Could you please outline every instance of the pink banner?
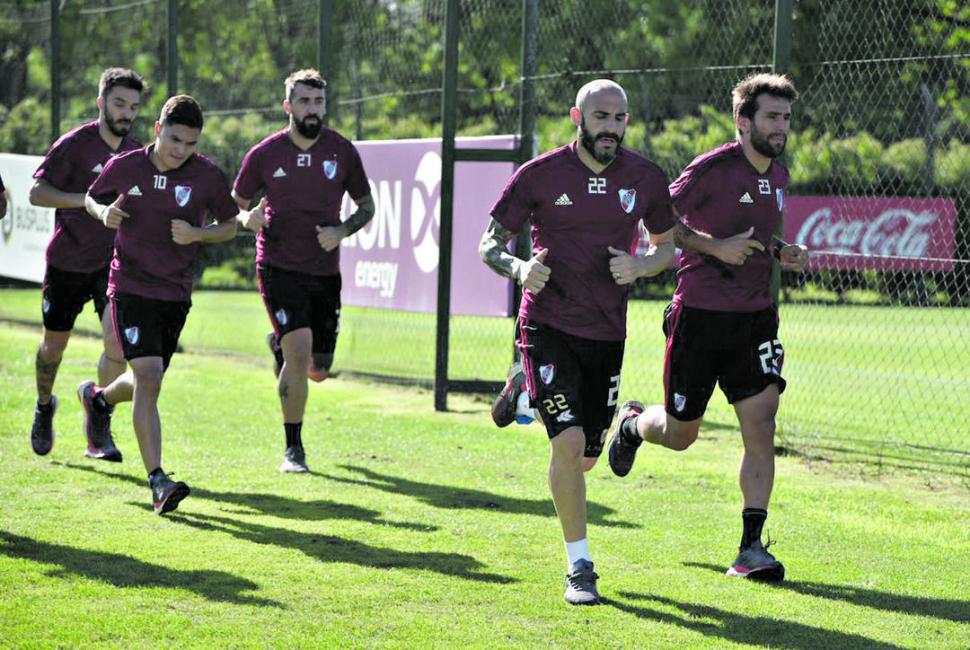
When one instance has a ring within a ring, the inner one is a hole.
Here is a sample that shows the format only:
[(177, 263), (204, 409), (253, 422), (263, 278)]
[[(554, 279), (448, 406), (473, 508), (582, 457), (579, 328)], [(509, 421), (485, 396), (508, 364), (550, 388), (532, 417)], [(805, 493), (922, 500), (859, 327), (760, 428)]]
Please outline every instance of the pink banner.
[[(369, 178), (376, 209), (375, 217), (367, 226), (341, 243), (342, 300), (344, 304), (410, 311), (435, 312), (437, 301), (437, 279), (439, 252), (441, 139), (417, 140), (369, 141), (355, 142)], [(512, 284), (485, 266), (478, 256), (478, 244), (489, 220), (489, 211), (514, 171), (513, 163), (460, 162), (456, 164), (452, 260), (451, 309), (452, 314), (507, 316), (510, 312)], [(457, 138), (457, 148), (513, 149), (517, 144), (516, 136), (491, 136), (482, 138)], [(352, 204), (345, 194), (342, 214), (345, 219)]]
[(955, 252), (955, 232), (957, 212), (954, 200), (939, 198), (873, 198), (817, 196), (788, 196), (783, 229), (786, 241), (804, 245), (809, 249), (811, 257), (808, 269), (875, 270), (919, 270), (936, 271), (952, 269)]

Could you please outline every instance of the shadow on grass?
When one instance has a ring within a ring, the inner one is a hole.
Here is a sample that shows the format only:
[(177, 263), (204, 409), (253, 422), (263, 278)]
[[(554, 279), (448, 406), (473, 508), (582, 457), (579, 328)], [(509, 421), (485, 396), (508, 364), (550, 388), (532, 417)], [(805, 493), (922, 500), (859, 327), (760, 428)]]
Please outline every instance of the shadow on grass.
[[(792, 580), (788, 580), (780, 583), (764, 583), (773, 588), (792, 591), (800, 594), (850, 603), (856, 605), (897, 613), (927, 616), (962, 623), (970, 623), (970, 600), (959, 600), (928, 598), (909, 596), (849, 586)], [(723, 568), (712, 564), (688, 562), (683, 562), (685, 566), (723, 573)]]
[[(426, 504), (442, 509), (480, 509), (515, 514), (524, 514), (551, 517), (557, 516), (551, 498), (541, 499), (527, 499), (508, 497), (484, 491), (415, 481), (383, 474), (362, 467), (339, 465), (341, 469), (356, 473), (364, 478), (351, 478), (332, 475), (324, 475), (327, 479), (343, 483), (365, 486), (391, 493), (411, 496)], [(607, 520), (608, 516), (615, 514), (613, 509), (588, 500), (587, 505), (588, 523), (606, 527), (629, 528), (638, 528), (641, 526), (628, 522)]]
[(819, 648), (851, 648), (855, 650), (879, 650), (900, 648), (900, 646), (873, 640), (861, 635), (833, 630), (762, 616), (751, 616), (728, 611), (709, 606), (682, 602), (659, 596), (626, 592), (619, 592), (620, 597), (632, 601), (649, 601), (655, 604), (678, 609), (681, 613), (671, 613), (649, 607), (613, 599), (604, 599), (604, 603), (639, 618), (677, 626), (711, 637), (715, 637), (735, 643), (793, 650), (815, 650)]
[(184, 571), (145, 562), (126, 555), (81, 549), (63, 545), (39, 541), (0, 530), (0, 554), (11, 558), (24, 559), (59, 567), (46, 572), (49, 577), (64, 578), (74, 575), (101, 581), (120, 588), (140, 588), (157, 587), (188, 590), (212, 601), (247, 605), (285, 607), (279, 602), (241, 593), (259, 589), (259, 584), (226, 572), (210, 570)]
[[(221, 492), (191, 485), (191, 499), (201, 498), (242, 507), (228, 511), (234, 514), (263, 514), (282, 518), (312, 521), (337, 520), (354, 520), (373, 524), (422, 532), (431, 532), (439, 529), (435, 525), (390, 521), (383, 519), (378, 511), (327, 500), (304, 501), (273, 494), (236, 492)], [(104, 471), (85, 465), (70, 463), (60, 463), (54, 462), (70, 469), (80, 470), (136, 485), (143, 489), (147, 500), (149, 497), (147, 482), (130, 475)]]
[[(503, 584), (515, 583), (516, 579), (481, 571), (486, 566), (471, 556), (452, 553), (400, 551), (392, 548), (372, 546), (356, 541), (330, 535), (307, 533), (235, 520), (230, 518), (190, 513), (175, 512), (167, 516), (171, 521), (202, 530), (221, 532), (251, 543), (271, 545), (297, 550), (318, 561), (346, 563), (365, 567), (414, 569), (433, 572), (474, 581)], [(148, 507), (141, 504), (131, 504), (142, 507)]]

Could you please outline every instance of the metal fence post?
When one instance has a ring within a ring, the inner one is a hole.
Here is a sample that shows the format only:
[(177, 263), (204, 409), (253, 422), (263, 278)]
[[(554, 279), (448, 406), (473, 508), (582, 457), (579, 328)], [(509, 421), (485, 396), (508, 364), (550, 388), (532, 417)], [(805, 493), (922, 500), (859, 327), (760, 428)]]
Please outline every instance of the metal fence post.
[(50, 0), (51, 39), (50, 52), (51, 100), (50, 120), (51, 132), (51, 142), (55, 142), (60, 136), (61, 89), (60, 39), (59, 0)]
[(177, 42), (178, 34), (178, 0), (168, 0), (167, 7), (167, 20), (168, 26), (167, 49), (167, 75), (168, 93), (170, 97), (178, 94), (178, 46)]
[(439, 258), (437, 296), (437, 319), (436, 354), (434, 392), (435, 410), (442, 411), (447, 409), (450, 300), (453, 208), (455, 161), (456, 103), (458, 57), (458, 0), (447, 0), (446, 16), (442, 109), (442, 161), (440, 195)]
[[(793, 12), (793, 0), (776, 0), (773, 47), (773, 56), (772, 71), (777, 74), (784, 74), (789, 71), (791, 58), (791, 51)], [(770, 284), (770, 292), (776, 305), (778, 304), (781, 285), (781, 268), (778, 260), (773, 260)], [(783, 228), (779, 227), (776, 233), (779, 237), (783, 236)]]

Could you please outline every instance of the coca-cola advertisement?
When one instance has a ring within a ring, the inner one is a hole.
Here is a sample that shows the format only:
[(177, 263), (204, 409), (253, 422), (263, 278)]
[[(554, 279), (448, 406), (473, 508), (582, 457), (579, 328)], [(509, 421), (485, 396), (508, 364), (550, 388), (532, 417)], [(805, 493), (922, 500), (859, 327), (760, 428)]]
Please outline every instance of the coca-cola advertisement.
[(789, 196), (784, 219), (785, 240), (806, 246), (811, 254), (809, 270), (911, 270), (944, 271), (952, 269), (955, 250), (956, 205), (952, 199), (895, 197), (880, 198), (813, 196)]

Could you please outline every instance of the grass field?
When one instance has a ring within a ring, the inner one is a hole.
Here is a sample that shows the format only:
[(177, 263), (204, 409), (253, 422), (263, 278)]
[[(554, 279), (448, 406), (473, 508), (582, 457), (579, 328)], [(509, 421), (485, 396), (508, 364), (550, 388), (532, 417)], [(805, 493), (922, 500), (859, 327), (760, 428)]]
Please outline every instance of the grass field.
[(193, 493), (171, 517), (153, 516), (126, 405), (117, 408), (114, 437), (127, 456), (120, 466), (82, 458), (81, 411), (72, 391), (80, 381), (91, 378), (99, 342), (79, 336), (70, 345), (56, 385), (62, 400), (55, 448), (47, 458), (34, 457), (27, 441), (33, 398), (33, 355), (39, 329), (0, 324), (0, 647), (148, 646), (193, 647), (588, 647), (965, 648), (970, 646), (970, 502), (965, 487), (942, 485), (933, 490), (906, 474), (861, 477), (824, 465), (782, 456), (767, 528), (788, 571), (789, 581), (774, 587), (725, 578), (740, 532), (736, 432), (712, 426), (687, 454), (646, 448), (630, 478), (616, 479), (603, 462), (588, 475), (590, 538), (606, 606), (574, 609), (561, 602), (565, 558), (557, 523), (545, 484), (548, 444), (539, 426), (493, 429), (484, 402), (453, 396), (451, 413), (433, 413), (428, 392), (337, 378), (311, 389), (304, 437), (313, 474), (287, 477), (276, 472), (283, 445), (273, 381), (261, 348), (262, 324), (203, 309), (204, 297), (190, 317), (184, 343), (190, 351), (208, 336), (225, 343), (227, 327), (242, 351), (231, 355), (181, 354), (174, 359), (161, 396), (166, 469), (192, 485)]
[[(864, 461), (878, 472), (897, 467), (929, 468), (933, 474), (961, 481), (970, 480), (970, 315), (970, 310), (909, 307), (875, 307), (787, 304), (782, 309), (781, 337), (787, 350), (785, 372), (791, 388), (783, 398), (779, 416), (780, 438), (789, 446), (819, 462)], [(434, 375), (435, 315), (344, 307), (335, 368), (414, 378), (430, 382)], [(266, 315), (256, 292), (199, 292), (181, 341), (186, 350), (257, 356), (265, 355)], [(453, 317), (449, 376), (460, 379), (502, 380), (512, 355), (510, 318)], [(635, 301), (630, 303), (628, 339), (620, 398), (662, 402), (663, 340), (659, 325), (665, 305), (661, 302)], [(37, 289), (0, 290), (0, 318), (34, 323), (39, 319)], [(735, 426), (734, 412), (717, 390), (707, 415), (708, 425)], [(79, 329), (95, 333), (98, 326), (92, 309), (80, 319)]]

